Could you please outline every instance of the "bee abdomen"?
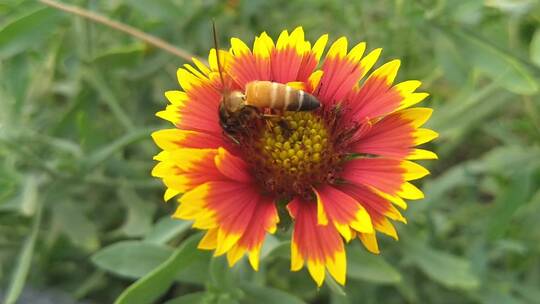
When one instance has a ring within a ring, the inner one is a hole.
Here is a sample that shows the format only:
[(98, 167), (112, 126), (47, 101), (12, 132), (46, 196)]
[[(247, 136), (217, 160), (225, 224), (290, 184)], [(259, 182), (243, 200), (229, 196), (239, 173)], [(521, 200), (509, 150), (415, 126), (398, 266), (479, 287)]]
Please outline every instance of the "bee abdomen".
[(266, 107), (282, 110), (293, 111), (309, 111), (317, 109), (320, 105), (320, 101), (314, 96), (304, 91), (293, 88), (284, 84), (267, 81), (254, 81), (246, 84), (246, 104), (261, 108)]

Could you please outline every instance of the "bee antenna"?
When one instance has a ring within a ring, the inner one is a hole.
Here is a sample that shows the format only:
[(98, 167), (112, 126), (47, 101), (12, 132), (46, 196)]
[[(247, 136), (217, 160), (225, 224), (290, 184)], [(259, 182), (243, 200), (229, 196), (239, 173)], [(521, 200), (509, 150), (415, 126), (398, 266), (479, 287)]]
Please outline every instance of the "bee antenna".
[(215, 23), (215, 21), (216, 20), (212, 19), (212, 25), (214, 44), (218, 68), (218, 70), (221, 82), (223, 87), (225, 87), (225, 84), (224, 79), (222, 74), (222, 70), (220, 61), (219, 50), (217, 34)]

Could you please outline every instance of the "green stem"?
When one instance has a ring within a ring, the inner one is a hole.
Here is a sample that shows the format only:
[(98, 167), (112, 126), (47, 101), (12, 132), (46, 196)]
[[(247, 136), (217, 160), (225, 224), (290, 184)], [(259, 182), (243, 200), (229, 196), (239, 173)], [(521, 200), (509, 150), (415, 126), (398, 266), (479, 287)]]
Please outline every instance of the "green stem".
[(30, 234), (25, 241), (20, 253), (19, 260), (14, 270), (12, 278), (4, 302), (6, 304), (14, 304), (16, 303), (24, 288), (27, 279), (33, 256), (35, 245), (37, 239), (42, 218), (42, 204), (38, 203), (37, 209), (34, 218)]

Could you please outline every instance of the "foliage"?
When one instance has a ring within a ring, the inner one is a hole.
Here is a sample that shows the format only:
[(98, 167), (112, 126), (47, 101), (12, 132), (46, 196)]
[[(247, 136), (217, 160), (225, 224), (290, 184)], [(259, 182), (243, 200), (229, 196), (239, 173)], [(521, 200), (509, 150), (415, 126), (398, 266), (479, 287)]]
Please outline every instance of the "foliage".
[(223, 258), (211, 259), (209, 253), (195, 249), (200, 235), (189, 228), (189, 223), (169, 219), (174, 204), (162, 204), (162, 185), (149, 176), (156, 150), (148, 134), (165, 124), (153, 115), (165, 106), (163, 91), (176, 88), (175, 70), (186, 62), (116, 31), (46, 7), (34, 1), (7, 0), (0, 3), (0, 291), (6, 303), (13, 303), (27, 289), (60, 291), (88, 303), (218, 303), (534, 303), (540, 298), (540, 190), (540, 5), (533, 0), (343, 1), (316, 0), (312, 1), (203, 1), (81, 0), (74, 3), (136, 27), (204, 57), (212, 45), (210, 19), (217, 21), (221, 46), (227, 46), (227, 37), (236, 36), (248, 41), (263, 30), (275, 37), (283, 29), (303, 25), (310, 39), (327, 32), (334, 38), (344, 34), (354, 41), (367, 40), (369, 48), (384, 47), (383, 59), (401, 58), (403, 63), (399, 78), (424, 80), (423, 90), (432, 93), (426, 105), (436, 108), (430, 127), (441, 133), (433, 148), (441, 159), (427, 164), (433, 173), (423, 184), (427, 199), (412, 203), (407, 211), (408, 225), (399, 225), (400, 242), (383, 239), (381, 256), (370, 255), (355, 242), (348, 245), (348, 283), (343, 289), (331, 281), (318, 291), (306, 272), (290, 273), (287, 233), (283, 232), (265, 242), (260, 270), (254, 273), (244, 261), (229, 270)]

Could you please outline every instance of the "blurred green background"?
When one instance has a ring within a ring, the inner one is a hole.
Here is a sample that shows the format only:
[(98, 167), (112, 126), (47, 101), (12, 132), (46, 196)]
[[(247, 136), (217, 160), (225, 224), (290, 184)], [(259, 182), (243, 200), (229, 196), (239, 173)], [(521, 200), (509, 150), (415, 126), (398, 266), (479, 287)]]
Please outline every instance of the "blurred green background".
[(69, 2), (146, 31), (199, 56), (205, 56), (212, 43), (210, 19), (216, 19), (222, 48), (228, 46), (228, 37), (235, 36), (251, 43), (255, 34), (266, 31), (276, 38), (280, 31), (302, 25), (311, 41), (327, 32), (335, 39), (343, 34), (353, 41), (367, 41), (369, 48), (384, 47), (382, 59), (403, 59), (398, 80), (419, 79), (431, 97), (422, 105), (436, 108), (429, 126), (441, 134), (431, 146), (441, 159), (424, 163), (432, 172), (421, 185), (427, 199), (411, 202), (404, 214), (410, 223), (398, 226), (400, 242), (381, 236), (381, 256), (370, 255), (355, 242), (348, 246), (348, 283), (343, 289), (330, 280), (318, 291), (305, 269), (298, 273), (289, 273), (289, 244), (286, 236), (269, 237), (263, 253), (261, 271), (254, 273), (244, 261), (229, 271), (223, 258), (210, 259), (210, 254), (195, 249), (199, 234), (189, 228), (189, 223), (169, 219), (175, 204), (162, 203), (163, 186), (150, 176), (153, 155), (158, 152), (149, 135), (152, 130), (170, 127), (153, 114), (167, 105), (162, 92), (178, 88), (175, 72), (185, 61), (122, 33), (75, 16), (49, 9), (35, 1), (1, 0), (0, 5), (0, 298), (11, 303), (66, 303), (170, 303), (504, 303), (540, 303), (540, 10), (539, 2), (531, 0), (345, 1), (331, 0), (299, 1), (230, 0), (162, 1), (125, 0)]

